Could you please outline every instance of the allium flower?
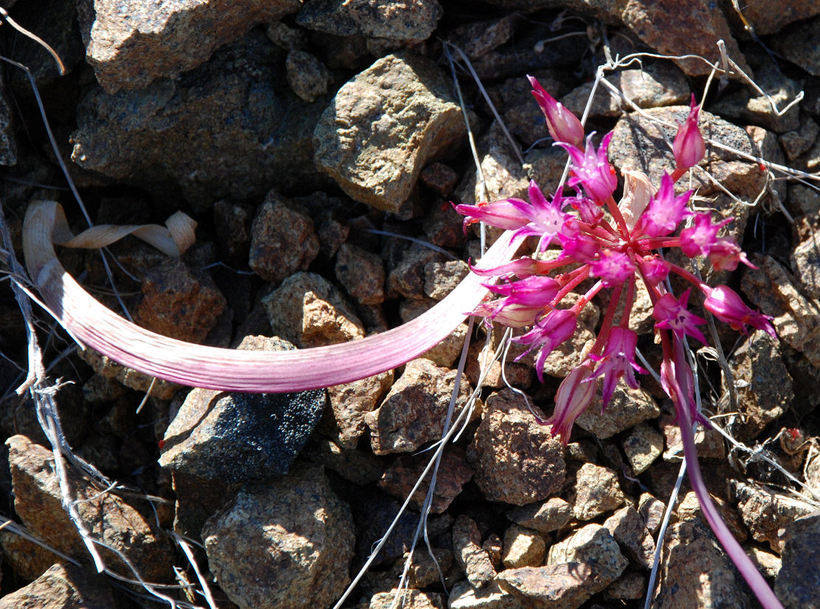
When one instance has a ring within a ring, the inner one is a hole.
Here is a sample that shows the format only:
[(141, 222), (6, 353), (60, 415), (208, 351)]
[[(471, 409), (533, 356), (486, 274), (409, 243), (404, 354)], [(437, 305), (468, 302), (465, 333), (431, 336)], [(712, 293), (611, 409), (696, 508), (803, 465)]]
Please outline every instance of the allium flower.
[(676, 170), (684, 171), (698, 164), (705, 154), (705, 144), (698, 126), (698, 116), (700, 108), (696, 103), (694, 93), (691, 98), (689, 115), (679, 128), (673, 143), (673, 152), (676, 164)]
[(577, 417), (584, 412), (589, 405), (595, 394), (595, 384), (586, 382), (592, 373), (591, 367), (587, 365), (581, 365), (573, 370), (560, 384), (555, 399), (555, 408), (551, 417), (547, 419), (546, 423), (552, 425), (552, 434), (559, 437), (564, 444), (568, 443), (572, 427)]
[(577, 147), (581, 147), (584, 136), (584, 129), (580, 121), (568, 110), (547, 92), (533, 76), (527, 76), (533, 88), (532, 93), (545, 116), (549, 133), (556, 142), (567, 143)]
[(699, 255), (708, 256), (718, 240), (717, 235), (720, 229), (731, 221), (731, 217), (717, 224), (712, 224), (711, 213), (696, 213), (693, 225), (682, 230), (680, 236), (680, 247), (684, 254), (689, 257), (694, 257)]
[(617, 186), (617, 176), (607, 157), (607, 150), (613, 134), (609, 132), (602, 140), (600, 147), (596, 151), (592, 142), (593, 132), (588, 136), (584, 153), (579, 148), (573, 145), (562, 143), (557, 144), (566, 149), (572, 160), (572, 176), (568, 182), (569, 186), (575, 186), (580, 183), (590, 198), (600, 204), (604, 204), (611, 196)]
[(636, 267), (627, 253), (605, 249), (601, 251), (599, 257), (591, 265), (591, 272), (602, 279), (604, 287), (612, 287), (622, 283), (635, 274)]
[(556, 347), (565, 341), (575, 333), (577, 326), (577, 316), (570, 310), (559, 310), (555, 309), (539, 320), (529, 332), (512, 340), (530, 347), (518, 359), (535, 349), (539, 350), (535, 366), (537, 375), (540, 381), (543, 382), (543, 369), (546, 358)]
[(602, 357), (591, 354), (589, 358), (599, 363), (589, 380), (603, 375), (604, 379), (602, 390), (602, 407), (607, 408), (619, 379), (623, 377), (628, 386), (634, 389), (639, 387), (634, 371), (646, 374), (646, 371), (636, 363), (635, 356), (637, 341), (637, 334), (633, 331), (619, 326), (611, 330)]
[(746, 306), (738, 294), (729, 287), (722, 285), (713, 288), (704, 284), (700, 286), (706, 297), (704, 307), (718, 318), (727, 323), (734, 329), (746, 333), (746, 325), (766, 331), (772, 337), (776, 336), (774, 329), (770, 322), (770, 318)]
[(663, 174), (660, 188), (647, 207), (637, 224), (636, 230), (651, 237), (659, 237), (668, 235), (675, 231), (682, 218), (691, 215), (686, 206), (693, 191), (687, 191), (679, 196), (675, 196), (674, 189), (674, 182), (668, 173)]
[(529, 218), (524, 210), (529, 206), (524, 200), (511, 198), (490, 203), (481, 202), (475, 205), (460, 204), (455, 206), (455, 210), (465, 216), (464, 225), (465, 232), (468, 225), (479, 222), (483, 222), (489, 225), (506, 230), (513, 230), (521, 228), (529, 222)]
[(657, 321), (656, 328), (670, 330), (680, 339), (683, 339), (686, 334), (706, 345), (706, 338), (697, 326), (705, 324), (706, 320), (690, 312), (687, 308), (691, 287), (683, 292), (678, 300), (670, 294), (665, 294), (658, 299), (653, 308), (653, 316)]

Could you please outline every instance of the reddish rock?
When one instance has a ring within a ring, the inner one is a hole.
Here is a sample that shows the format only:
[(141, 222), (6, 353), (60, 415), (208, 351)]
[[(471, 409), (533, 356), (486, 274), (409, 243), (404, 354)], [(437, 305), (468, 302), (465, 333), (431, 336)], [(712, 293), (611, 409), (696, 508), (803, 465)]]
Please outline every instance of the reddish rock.
[(481, 546), (481, 537), (476, 523), (466, 515), (461, 515), (456, 518), (452, 531), (453, 539), (453, 547), (457, 561), (463, 570), (469, 582), (476, 588), (484, 587), (497, 575), (488, 554)]
[(109, 609), (116, 605), (111, 589), (102, 577), (77, 566), (57, 562), (32, 583), (0, 598), (0, 609)]

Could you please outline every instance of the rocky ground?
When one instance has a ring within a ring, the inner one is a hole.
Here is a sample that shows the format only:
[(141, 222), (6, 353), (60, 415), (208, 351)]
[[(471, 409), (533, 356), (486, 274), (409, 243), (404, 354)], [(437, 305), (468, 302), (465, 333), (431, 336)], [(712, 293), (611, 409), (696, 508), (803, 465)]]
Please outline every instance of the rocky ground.
[[(747, 156), (712, 146), (695, 179), (701, 202), (734, 221), (729, 228), (759, 268), (722, 277), (773, 320), (779, 339), (718, 328), (738, 399), (734, 412), (712, 349), (699, 352), (704, 406), (748, 453), (710, 430), (697, 439), (709, 487), (729, 524), (788, 608), (819, 607), (820, 520), (815, 499), (820, 497), (820, 393), (820, 195), (805, 182), (750, 157), (816, 174), (820, 165), (820, 9), (816, 2), (748, 0), (739, 14), (728, 1), (446, 0), (218, 0), (147, 3), (124, 0), (3, 2), (14, 19), (52, 44), (68, 68), (59, 78), (50, 56), (6, 26), (0, 32), (3, 55), (28, 66), (40, 90), (59, 148), (95, 223), (159, 223), (179, 209), (198, 221), (196, 246), (176, 261), (130, 238), (111, 247), (116, 288), (137, 324), (186, 341), (261, 351), (309, 347), (358, 339), (411, 319), (445, 296), (468, 271), (465, 260), (478, 255), (478, 241), (448, 204), (524, 195), (531, 177), (549, 192), (563, 171), (565, 154), (552, 146), (524, 75), (531, 72), (572, 110), (582, 112), (597, 68), (611, 55), (643, 51), (719, 58), (714, 41), (782, 107), (803, 90), (803, 100), (778, 116), (763, 93), (738, 79), (712, 85), (701, 123), (709, 137)], [(112, 490), (69, 463), (65, 474), (78, 520), (109, 547), (101, 555), (113, 575), (97, 576), (82, 540), (62, 505), (59, 473), (30, 401), (13, 394), (25, 375), (26, 345), (22, 319), (9, 289), (0, 293), (0, 420), (7, 450), (0, 471), (4, 508), (0, 607), (96, 608), (154, 606), (161, 600), (115, 576), (134, 577), (124, 558), (155, 591), (188, 606), (252, 609), (328, 608), (340, 597), (390, 523), (431, 457), (425, 449), (441, 435), (467, 324), (434, 350), (396, 370), (350, 384), (297, 394), (242, 396), (157, 382), (81, 350), (43, 314), (40, 327), (50, 377), (64, 381), (56, 397), (65, 436), (76, 454), (121, 485)], [(464, 432), (444, 453), (427, 527), (434, 563), (422, 541), (406, 574), (405, 608), (641, 608), (664, 509), (680, 467), (681, 445), (670, 402), (648, 375), (639, 391), (619, 389), (605, 415), (594, 406), (580, 418), (568, 447), (559, 444), (504, 384), (495, 363)], [(692, 91), (702, 93), (709, 70), (702, 61), (644, 59), (606, 77), (643, 111), (637, 112), (599, 90), (587, 123), (600, 132), (616, 130), (610, 150), (615, 168), (641, 167), (655, 180), (670, 159), (654, 119), (680, 122)], [(0, 108), (0, 170), (4, 215), (17, 244), (25, 206), (33, 197), (60, 200), (78, 231), (85, 225), (51, 151), (25, 73), (6, 64)], [(665, 537), (654, 608), (755, 607), (751, 594), (703, 521), (694, 495), (685, 483)], [(424, 485), (344, 606), (377, 609), (393, 604), (426, 491)], [(543, 386), (528, 363), (508, 363), (507, 377), (549, 415), (558, 381), (574, 367), (599, 318), (592, 307), (576, 340), (549, 357)], [(101, 300), (119, 310), (98, 254), (60, 250), (61, 262)], [(639, 294), (632, 324), (650, 361), (658, 362), (648, 299)], [(475, 335), (455, 405), (460, 413), (477, 381), (484, 337)], [(485, 182), (478, 183), (448, 56), (453, 56)], [(468, 60), (500, 115), (494, 115), (466, 67)]]

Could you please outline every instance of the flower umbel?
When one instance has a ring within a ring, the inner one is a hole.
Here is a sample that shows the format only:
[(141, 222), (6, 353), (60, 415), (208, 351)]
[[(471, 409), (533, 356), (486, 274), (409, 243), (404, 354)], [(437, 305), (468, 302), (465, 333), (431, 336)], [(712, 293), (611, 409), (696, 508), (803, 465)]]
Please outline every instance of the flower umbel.
[[(676, 182), (705, 155), (705, 145), (698, 126), (699, 109), (693, 95), (689, 115), (679, 128), (672, 147), (676, 165), (671, 173), (664, 173), (655, 192), (646, 174), (629, 171), (620, 205), (612, 198), (619, 182), (606, 154), (613, 133), (606, 134), (596, 150), (589, 135), (582, 151), (578, 123), (567, 117), (566, 110), (530, 78), (556, 144), (564, 148), (570, 157), (570, 186), (578, 191), (575, 197), (565, 197), (560, 189), (549, 201), (533, 181), (529, 187), (529, 203), (512, 199), (478, 208), (457, 206), (471, 221), (481, 219), (494, 226), (514, 230), (514, 236), (538, 238), (535, 256), (479, 272), (502, 282), (489, 288), (501, 298), (482, 305), (473, 313), (513, 327), (531, 327), (512, 341), (527, 346), (525, 354), (537, 349), (535, 366), (538, 378), (543, 382), (545, 361), (551, 352), (575, 333), (580, 311), (603, 290), (612, 290), (595, 343), (582, 362), (565, 377), (556, 392), (554, 412), (548, 421), (555, 436), (568, 443), (574, 421), (594, 401), (598, 379), (602, 379), (602, 406), (607, 407), (621, 379), (631, 388), (638, 388), (636, 373), (647, 372), (636, 363), (637, 334), (628, 326), (635, 299), (636, 281), (642, 281), (651, 300), (657, 340), (662, 346), (661, 385), (676, 406), (690, 478), (709, 523), (766, 609), (780, 608), (780, 604), (717, 515), (701, 477), (694, 450), (692, 423), (710, 424), (698, 412), (693, 371), (685, 352), (687, 336), (705, 344), (707, 340), (700, 328), (707, 321), (689, 310), (689, 299), (694, 286), (705, 296), (704, 308), (736, 330), (745, 332), (748, 325), (775, 335), (770, 319), (746, 306), (739, 295), (725, 285), (711, 287), (685, 268), (665, 259), (662, 252), (676, 247), (685, 257), (705, 256), (716, 270), (734, 270), (740, 262), (750, 265), (744, 253), (732, 240), (716, 236), (729, 220), (713, 223), (709, 213), (695, 213), (693, 223), (675, 236), (684, 220), (694, 214), (688, 208), (692, 192), (676, 189)], [(693, 285), (676, 298), (665, 280), (670, 272)], [(561, 306), (564, 297), (586, 284), (571, 306)], [(540, 259), (551, 248), (549, 259)]]

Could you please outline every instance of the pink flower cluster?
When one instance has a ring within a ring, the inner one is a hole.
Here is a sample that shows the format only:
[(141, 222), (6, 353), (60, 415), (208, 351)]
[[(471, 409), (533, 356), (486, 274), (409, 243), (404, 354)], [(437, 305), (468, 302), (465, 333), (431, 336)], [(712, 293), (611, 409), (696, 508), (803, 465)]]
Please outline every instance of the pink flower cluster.
[[(456, 205), (456, 210), (465, 216), (465, 226), (478, 221), (513, 232), (514, 241), (533, 236), (538, 240), (534, 254), (494, 268), (473, 268), (473, 272), (493, 279), (486, 285), (496, 297), (480, 305), (473, 313), (491, 322), (528, 330), (513, 340), (536, 354), (535, 369), (542, 383), (544, 363), (551, 351), (575, 334), (579, 312), (604, 288), (612, 292), (596, 341), (587, 357), (560, 385), (550, 423), (554, 433), (567, 443), (573, 423), (594, 398), (596, 380), (602, 379), (602, 405), (606, 408), (620, 379), (637, 389), (636, 373), (646, 373), (636, 362), (637, 336), (627, 323), (634, 303), (637, 279), (644, 283), (651, 297), (656, 330), (660, 335), (664, 356), (661, 372), (664, 388), (677, 404), (689, 408), (694, 418), (692, 373), (681, 344), (685, 336), (706, 343), (701, 327), (706, 320), (688, 310), (692, 288), (704, 295), (703, 307), (717, 318), (744, 332), (749, 325), (775, 335), (768, 318), (746, 306), (738, 294), (725, 285), (710, 287), (686, 269), (664, 259), (658, 250), (677, 247), (687, 257), (705, 256), (716, 270), (733, 270), (741, 263), (752, 266), (735, 242), (717, 235), (728, 220), (715, 222), (711, 214), (688, 211), (692, 190), (676, 194), (675, 182), (705, 155), (705, 145), (698, 127), (699, 110), (693, 95), (689, 115), (679, 128), (672, 147), (676, 164), (672, 173), (664, 173), (656, 190), (642, 172), (625, 172), (624, 197), (616, 204), (617, 174), (606, 156), (612, 133), (605, 135), (596, 150), (591, 133), (586, 139), (580, 121), (530, 77), (534, 95), (544, 113), (550, 134), (568, 153), (572, 162), (568, 185), (578, 192), (568, 197), (560, 189), (548, 199), (534, 181), (529, 184), (529, 202), (514, 198), (474, 205)], [(672, 294), (665, 279), (672, 272), (693, 285), (677, 297)], [(566, 295), (591, 278), (595, 282), (572, 306), (561, 306)], [(615, 315), (622, 301), (624, 307), (618, 320)], [(693, 220), (679, 231), (687, 217)]]

